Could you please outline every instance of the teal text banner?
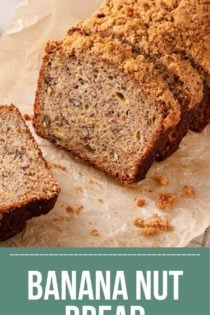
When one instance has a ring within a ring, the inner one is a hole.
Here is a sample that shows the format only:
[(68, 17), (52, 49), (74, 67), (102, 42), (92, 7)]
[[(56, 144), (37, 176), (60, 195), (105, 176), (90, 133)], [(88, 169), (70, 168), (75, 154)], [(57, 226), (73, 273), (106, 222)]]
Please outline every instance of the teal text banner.
[(100, 249), (37, 249), (0, 249), (1, 264), (0, 275), (0, 314), (5, 315), (90, 315), (195, 315), (210, 315), (210, 289), (210, 249), (116, 249), (112, 248)]

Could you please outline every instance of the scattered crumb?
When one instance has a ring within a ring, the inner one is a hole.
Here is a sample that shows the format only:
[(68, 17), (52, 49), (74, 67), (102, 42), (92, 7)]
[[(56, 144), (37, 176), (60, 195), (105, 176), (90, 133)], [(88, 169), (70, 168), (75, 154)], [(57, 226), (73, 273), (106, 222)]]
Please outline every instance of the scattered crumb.
[(176, 195), (171, 193), (162, 193), (158, 195), (157, 202), (157, 207), (162, 210), (165, 211), (169, 211), (175, 203), (176, 203), (177, 199)]
[(98, 202), (103, 203), (104, 201), (104, 200), (100, 198), (99, 197)]
[(183, 192), (185, 196), (191, 197), (195, 197), (196, 195), (195, 189), (190, 185), (186, 185), (184, 186), (183, 187)]
[(168, 219), (165, 217), (161, 217), (156, 214), (153, 214), (152, 217), (147, 220), (143, 221), (142, 229), (141, 234), (144, 236), (150, 236), (158, 234), (159, 231), (162, 231), (167, 232), (172, 230), (172, 226), (169, 223)]
[(24, 119), (27, 121), (31, 121), (32, 120), (32, 116), (28, 115), (29, 114), (24, 114)]
[(78, 193), (82, 193), (83, 192), (83, 188), (78, 186), (76, 187), (75, 188), (75, 189)]
[(75, 214), (79, 215), (82, 211), (84, 208), (85, 207), (81, 205), (80, 207), (79, 205), (79, 207), (75, 209), (70, 206), (68, 206), (66, 207), (66, 211), (71, 214)]
[(146, 203), (144, 199), (140, 198), (137, 198), (136, 200), (136, 204), (138, 207), (142, 207), (145, 206), (145, 202)]
[(168, 185), (169, 183), (169, 181), (167, 177), (165, 176), (157, 176), (156, 178), (155, 176), (155, 180), (160, 186), (164, 186), (164, 187)]
[(162, 218), (159, 222), (159, 229), (163, 231), (169, 231), (173, 229), (171, 225), (170, 226), (169, 222), (167, 218)]
[(150, 236), (158, 234), (159, 231), (164, 231), (166, 232), (172, 230), (172, 226), (169, 223), (168, 219), (164, 217), (161, 217), (156, 214), (153, 214), (152, 217), (146, 220), (144, 220), (141, 218), (136, 218), (133, 223), (136, 227), (141, 228), (141, 234), (144, 236)]
[(91, 178), (88, 182), (90, 185), (94, 184), (94, 182)]
[(66, 208), (66, 212), (73, 214), (74, 213), (74, 209), (72, 207), (68, 206)]
[(79, 215), (82, 211), (84, 208), (84, 206), (80, 205), (82, 206), (79, 206), (76, 210), (76, 214)]
[(67, 170), (66, 167), (60, 164), (56, 163), (48, 163), (49, 166), (52, 170), (52, 168), (61, 169), (61, 170), (66, 171)]
[(168, 231), (170, 229), (170, 225), (168, 219), (165, 217), (161, 217), (157, 214), (153, 214), (153, 216), (147, 220), (145, 222), (145, 227), (152, 227), (159, 228), (161, 230)]
[(99, 236), (100, 234), (98, 230), (97, 229), (93, 229), (91, 232), (91, 235), (95, 237)]
[(158, 229), (154, 227), (146, 227), (142, 229), (141, 234), (141, 235), (146, 236), (153, 236), (158, 234)]
[(136, 218), (133, 223), (134, 225), (135, 226), (139, 228), (143, 228), (145, 226), (144, 221), (142, 218)]

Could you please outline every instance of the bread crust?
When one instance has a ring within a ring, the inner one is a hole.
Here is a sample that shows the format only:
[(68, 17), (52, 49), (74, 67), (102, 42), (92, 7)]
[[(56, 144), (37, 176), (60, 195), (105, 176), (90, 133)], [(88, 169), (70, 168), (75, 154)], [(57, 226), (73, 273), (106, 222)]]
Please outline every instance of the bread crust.
[[(164, 95), (167, 100), (167, 106), (171, 108), (171, 113), (164, 119), (163, 124), (159, 129), (150, 147), (148, 148), (143, 160), (141, 158), (133, 168), (133, 176), (128, 178), (116, 175), (114, 171), (105, 169), (97, 160), (90, 160), (84, 157), (82, 153), (77, 150), (77, 148), (71, 148), (70, 152), (84, 160), (90, 164), (94, 165), (99, 169), (111, 176), (114, 177), (123, 184), (129, 184), (145, 178), (146, 173), (154, 161), (156, 152), (165, 140), (165, 138), (174, 127), (180, 119), (180, 109), (179, 105), (174, 99), (167, 88), (167, 86), (161, 77), (159, 84), (155, 83), (154, 89), (149, 89), (148, 84), (152, 85), (152, 79), (154, 82), (154, 77), (153, 68), (149, 69), (146, 65), (146, 59), (143, 64), (142, 60), (132, 58), (134, 55), (132, 51), (132, 48), (115, 41), (111, 38), (105, 40), (108, 41), (104, 43), (104, 39), (100, 36), (96, 34), (91, 37), (82, 34), (76, 29), (71, 37), (66, 39), (64, 42), (52, 42), (47, 44), (38, 82), (38, 86), (36, 94), (34, 109), (35, 113), (33, 123), (37, 134), (53, 142), (48, 133), (46, 128), (41, 125), (40, 110), (43, 87), (44, 74), (51, 54), (67, 54), (67, 56), (79, 56), (88, 55), (96, 60), (99, 58), (108, 63), (112, 62), (135, 81), (137, 85), (142, 83), (144, 77), (144, 73), (147, 74), (147, 90), (145, 92), (148, 97), (153, 101), (160, 102), (160, 106), (164, 106)], [(140, 56), (136, 58), (141, 58)]]
[[(33, 217), (48, 213), (54, 206), (60, 191), (60, 189), (56, 182), (53, 179), (53, 184), (52, 191), (46, 192), (45, 198), (32, 198), (24, 201), (18, 201), (11, 206), (4, 206), (0, 205), (0, 241), (6, 240), (19, 232), (23, 229), (27, 221)], [(43, 160), (45, 164), (45, 167), (49, 170), (49, 174), (51, 174), (50, 169), (46, 161), (43, 157), (42, 153), (34, 139), (22, 116), (20, 112), (15, 105), (0, 105), (0, 110), (10, 111), (14, 113), (21, 121), (25, 126), (27, 131), (27, 135), (32, 141), (35, 149), (38, 153), (39, 158)]]
[(2, 213), (0, 212), (1, 219), (0, 222), (0, 241), (4, 241), (9, 238), (10, 238), (23, 230), (25, 226), (27, 221), (33, 217), (35, 217), (46, 214), (53, 208), (56, 202), (58, 195), (55, 195), (48, 199), (44, 199), (28, 201), (28, 203), (22, 205), (15, 205), (6, 212)]
[(161, 1), (155, 0), (148, 2), (144, 0), (139, 0), (139, 8), (141, 11), (142, 20), (148, 25), (151, 32), (151, 35), (149, 39), (149, 44), (158, 51), (166, 52), (170, 53), (175, 52), (181, 54), (185, 60), (188, 60), (191, 64), (200, 74), (204, 83), (203, 98), (192, 122), (190, 127), (192, 131), (201, 132), (210, 121), (210, 57), (210, 2), (207, 0), (175, 0), (169, 1), (165, 0)]
[[(166, 140), (165, 146), (163, 145), (157, 154), (157, 160), (163, 160), (168, 157), (177, 150), (182, 139), (186, 134), (194, 117), (198, 112), (197, 110), (203, 98), (203, 88), (202, 79), (198, 72), (191, 66), (190, 62), (181, 57), (183, 56), (172, 51), (168, 54), (167, 49), (163, 50), (159, 49), (158, 45), (162, 45), (160, 40), (156, 48), (155, 46), (150, 46), (151, 36), (153, 33), (149, 31), (149, 27), (142, 19), (143, 12), (139, 8), (141, 1), (136, 1), (128, 0), (124, 1), (120, 0), (106, 0), (97, 13), (91, 18), (83, 22), (79, 23), (78, 27), (82, 28), (88, 33), (97, 32), (105, 37), (111, 34), (115, 38), (132, 45), (134, 49), (150, 57), (152, 62), (155, 64), (160, 71), (167, 82), (174, 78), (174, 83), (169, 84), (169, 89), (178, 90), (174, 93), (182, 106), (182, 111), (181, 120), (174, 130), (172, 135)], [(182, 97), (177, 96), (181, 89)], [(148, 7), (153, 4), (144, 2)], [(71, 37), (72, 32), (70, 29), (68, 33)]]

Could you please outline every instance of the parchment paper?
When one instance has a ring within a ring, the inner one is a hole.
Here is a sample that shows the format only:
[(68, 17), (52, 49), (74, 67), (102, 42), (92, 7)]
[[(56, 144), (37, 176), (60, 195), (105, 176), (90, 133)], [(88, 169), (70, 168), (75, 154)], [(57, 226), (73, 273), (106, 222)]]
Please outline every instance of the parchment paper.
[[(182, 143), (180, 150), (165, 162), (154, 164), (145, 180), (130, 188), (122, 187), (91, 167), (85, 165), (74, 159), (68, 154), (35, 135), (46, 159), (51, 163), (58, 163), (66, 169), (53, 168), (53, 172), (62, 189), (61, 193), (55, 208), (48, 215), (33, 219), (27, 224), (27, 228), (17, 236), (8, 241), (1, 244), (1, 246), (55, 246), (59, 247), (70, 246), (161, 246), (185, 246), (195, 237), (201, 234), (210, 223), (210, 125), (202, 134), (189, 133)], [(46, 41), (50, 39), (61, 39), (65, 34), (67, 29), (77, 21), (86, 17), (99, 7), (101, 0), (43, 0), (27, 0), (22, 2), (8, 31), (0, 41), (0, 103), (7, 104), (14, 102), (24, 114), (32, 114), (35, 90), (43, 49)], [(140, 235), (140, 230), (133, 226), (133, 222), (136, 217), (149, 218), (154, 212), (166, 216), (163, 212), (156, 208), (156, 198), (162, 192), (168, 192), (177, 194), (178, 198), (177, 202), (167, 214), (170, 222), (174, 227), (173, 231), (166, 233), (162, 232), (152, 237), (144, 237)], [(193, 185), (197, 195), (193, 198), (182, 197), (182, 189), (183, 185)], [(162, 187), (153, 179), (157, 176), (168, 176), (169, 182), (168, 187)], [(145, 199), (146, 203), (142, 208), (136, 206), (135, 201), (137, 197)], [(65, 211), (68, 206), (74, 208), (75, 212)], [(93, 229), (97, 229), (99, 235), (91, 235)], [(29, 126), (34, 134), (33, 129), (30, 122)]]

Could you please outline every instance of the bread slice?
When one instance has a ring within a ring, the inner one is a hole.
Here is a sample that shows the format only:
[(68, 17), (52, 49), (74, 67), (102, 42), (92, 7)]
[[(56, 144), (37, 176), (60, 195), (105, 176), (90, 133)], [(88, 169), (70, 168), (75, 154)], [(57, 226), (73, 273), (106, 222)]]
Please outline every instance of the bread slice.
[[(143, 22), (141, 16), (142, 12), (139, 8), (139, 1), (125, 0), (127, 1), (117, 0), (106, 0), (100, 9), (94, 16), (78, 25), (80, 27), (84, 29), (86, 33), (97, 32), (104, 36), (111, 35), (125, 43), (132, 45), (136, 52), (149, 56), (150, 59), (159, 70), (166, 81), (169, 88), (179, 102), (182, 108), (182, 117), (179, 123), (169, 136), (166, 142), (160, 149), (156, 156), (156, 160), (164, 160), (174, 152), (177, 150), (182, 139), (186, 134), (203, 97), (203, 83), (200, 74), (192, 67), (191, 63), (183, 58), (182, 55), (173, 53), (168, 54), (166, 51), (157, 50), (157, 47), (150, 46), (149, 41), (150, 35), (150, 30), (147, 24)], [(69, 30), (69, 34), (71, 37), (71, 30)]]
[(53, 178), (41, 153), (22, 117), (16, 106), (1, 106), (0, 107), (0, 242), (14, 235), (19, 232), (24, 228), (26, 221), (34, 216), (38, 216), (46, 213), (54, 207), (59, 191), (59, 187)]
[(138, 6), (141, 13), (141, 17), (143, 21), (148, 27), (150, 31), (149, 44), (152, 49), (157, 49), (167, 53), (177, 52), (181, 54), (184, 59), (189, 61), (194, 68), (199, 72), (203, 79), (204, 83), (204, 94), (202, 102), (201, 102), (196, 115), (191, 125), (191, 129), (194, 131), (202, 131), (210, 120), (210, 45), (210, 2), (205, 0), (186, 0), (172, 1), (162, 0), (164, 1), (154, 0), (149, 2), (144, 0), (138, 0)]
[(131, 183), (144, 178), (154, 159), (155, 155), (165, 136), (180, 121), (180, 106), (168, 89), (167, 85), (153, 65), (144, 56), (134, 53), (131, 47), (111, 37), (104, 38), (97, 34), (85, 35), (79, 31), (75, 31), (63, 41), (48, 43), (39, 78), (38, 87), (35, 104), (34, 127), (39, 135), (64, 148), (112, 176), (124, 184)]

